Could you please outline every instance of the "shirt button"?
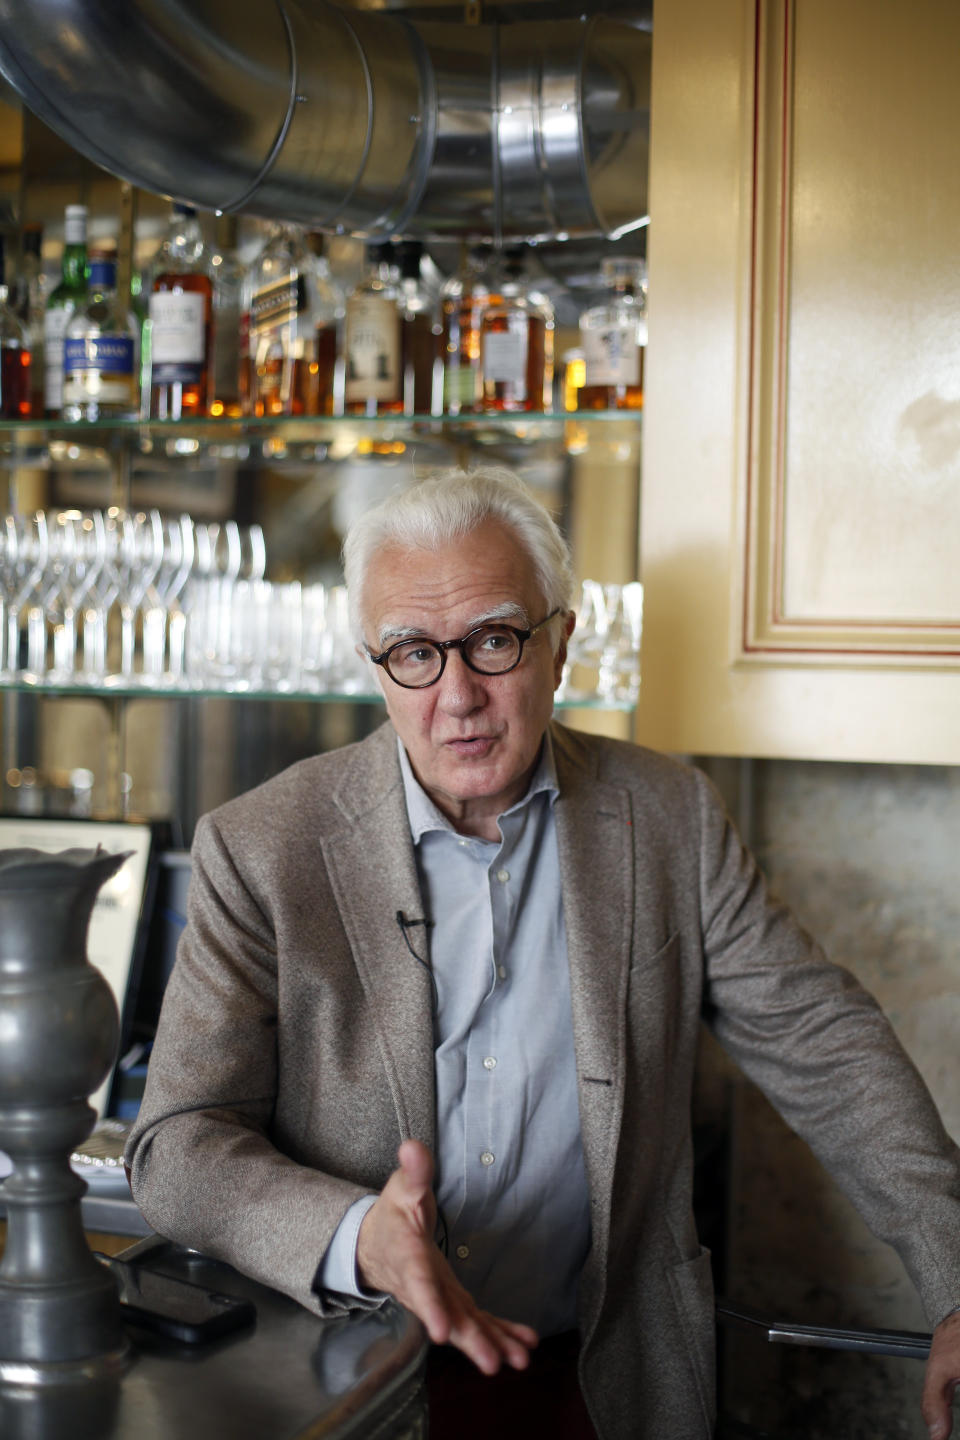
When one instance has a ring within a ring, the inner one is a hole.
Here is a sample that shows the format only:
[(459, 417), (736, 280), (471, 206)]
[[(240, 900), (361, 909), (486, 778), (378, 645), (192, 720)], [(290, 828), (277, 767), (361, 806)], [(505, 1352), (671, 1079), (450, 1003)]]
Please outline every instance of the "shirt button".
[(507, 971), (505, 967), (501, 965), (502, 966), (498, 966), (497, 972), (500, 979), (505, 980), (507, 976)]
[(495, 1160), (494, 1154), (488, 1150), (481, 1153), (480, 1158), (481, 1163), (485, 1166), (489, 1166), (493, 1164)]
[(502, 883), (506, 883), (510, 877), (510, 871), (504, 868), (497, 871), (496, 878)]
[(496, 1068), (497, 1062), (496, 1058), (492, 1056), (488, 1056), (483, 1058), (483, 1066), (486, 1070), (491, 1071)]
[(457, 1246), (456, 1251), (457, 1257), (462, 1260), (464, 1260), (468, 1258), (470, 1254), (469, 1246), (462, 1244)]

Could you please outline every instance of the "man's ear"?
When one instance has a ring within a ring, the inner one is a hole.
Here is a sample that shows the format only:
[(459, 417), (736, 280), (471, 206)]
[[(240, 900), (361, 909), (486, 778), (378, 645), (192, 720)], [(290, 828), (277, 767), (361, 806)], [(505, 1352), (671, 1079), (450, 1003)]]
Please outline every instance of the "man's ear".
[(554, 689), (560, 684), (564, 665), (566, 661), (568, 642), (576, 623), (576, 616), (573, 610), (566, 612), (560, 617), (562, 626), (561, 637), (554, 658)]

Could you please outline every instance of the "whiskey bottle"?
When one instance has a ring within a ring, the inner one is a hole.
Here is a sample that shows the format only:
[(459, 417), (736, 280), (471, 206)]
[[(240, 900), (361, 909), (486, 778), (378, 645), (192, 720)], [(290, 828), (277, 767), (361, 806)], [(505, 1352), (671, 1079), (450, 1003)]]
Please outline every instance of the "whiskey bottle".
[(481, 319), (481, 356), (482, 408), (486, 411), (536, 411), (549, 409), (552, 395), (554, 319), (553, 309), (547, 297), (527, 287), (524, 280), (524, 247), (512, 247), (505, 252), (500, 267), (503, 279), (489, 294)]
[(113, 259), (97, 255), (91, 257), (88, 300), (71, 316), (64, 338), (63, 420), (74, 422), (136, 417), (138, 411), (140, 322), (116, 289), (116, 266)]
[(27, 329), (12, 307), (5, 275), (3, 243), (0, 236), (0, 419), (27, 419), (31, 413), (30, 371), (31, 361)]
[(403, 241), (398, 245), (401, 328), (401, 355), (403, 375), (403, 410), (406, 415), (439, 413), (441, 408), (442, 370), (440, 358), (440, 327), (437, 301), (424, 283), (421, 271), (423, 244), (417, 241)]
[(443, 410), (452, 415), (481, 409), (482, 389), (480, 374), (480, 327), (482, 315), (490, 293), (489, 274), (492, 246), (484, 244), (472, 248), (461, 262), (459, 273), (446, 281), (441, 290), (443, 385)]
[(585, 365), (584, 384), (578, 391), (577, 409), (641, 409), (643, 404), (644, 360), (647, 334), (645, 265), (642, 260), (617, 257), (603, 260), (601, 270), (604, 281), (613, 291), (609, 302), (588, 309), (580, 317), (579, 324)]
[(63, 343), (67, 325), (76, 307), (86, 300), (88, 268), (86, 241), (87, 237), (87, 207), (83, 205), (67, 205), (65, 215), (65, 240), (61, 264), (61, 279), (48, 297), (44, 314), (44, 410), (49, 417), (60, 417), (63, 401)]
[(213, 288), (201, 225), (194, 207), (174, 203), (169, 228), (157, 258), (149, 305), (151, 360), (150, 417), (175, 420), (207, 415), (211, 388)]
[(257, 416), (342, 414), (343, 404), (342, 364), (340, 354), (345, 300), (315, 242), (298, 226), (286, 224), (277, 229), (254, 263), (249, 325), (251, 405)]
[(387, 243), (368, 246), (366, 275), (346, 300), (345, 350), (346, 365), (345, 398), (347, 413), (372, 415), (403, 412), (403, 379), (399, 277), (393, 254), (395, 247)]

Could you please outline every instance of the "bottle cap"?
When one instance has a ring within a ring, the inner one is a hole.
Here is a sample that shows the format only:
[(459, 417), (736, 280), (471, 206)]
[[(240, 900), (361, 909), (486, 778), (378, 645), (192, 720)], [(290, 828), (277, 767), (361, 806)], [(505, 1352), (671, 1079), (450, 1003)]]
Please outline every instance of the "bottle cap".
[(65, 243), (69, 245), (84, 244), (86, 240), (87, 210), (86, 205), (67, 205), (65, 212)]
[(646, 262), (640, 257), (614, 256), (604, 258), (601, 263), (601, 276), (606, 284), (613, 285), (618, 283), (632, 285), (638, 289), (642, 287), (646, 279)]

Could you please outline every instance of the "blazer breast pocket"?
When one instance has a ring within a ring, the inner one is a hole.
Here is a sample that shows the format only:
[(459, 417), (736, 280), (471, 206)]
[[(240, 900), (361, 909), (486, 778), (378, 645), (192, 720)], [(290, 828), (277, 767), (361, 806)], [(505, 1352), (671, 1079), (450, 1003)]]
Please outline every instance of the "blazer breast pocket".
[(683, 1025), (683, 1013), (686, 1005), (685, 986), (682, 962), (682, 935), (675, 931), (667, 941), (651, 954), (635, 960), (629, 971), (627, 1002), (628, 1020), (637, 1054), (642, 1056), (649, 1071), (661, 1069), (665, 1075), (676, 1053), (677, 1037)]

